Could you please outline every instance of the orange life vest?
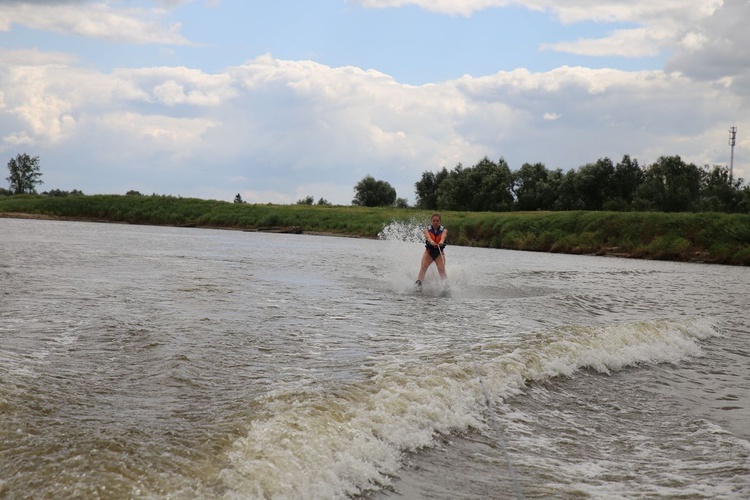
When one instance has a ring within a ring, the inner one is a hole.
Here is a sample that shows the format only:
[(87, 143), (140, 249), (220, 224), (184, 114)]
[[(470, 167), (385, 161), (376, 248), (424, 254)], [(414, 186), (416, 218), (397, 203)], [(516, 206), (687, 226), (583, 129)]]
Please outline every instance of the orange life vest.
[[(428, 226), (428, 235), (431, 240), (427, 240), (425, 244), (426, 248), (434, 248), (432, 242), (436, 243), (440, 241), (440, 238), (445, 228), (441, 225), (436, 231), (432, 225)], [(444, 248), (446, 244), (441, 244), (439, 248)]]

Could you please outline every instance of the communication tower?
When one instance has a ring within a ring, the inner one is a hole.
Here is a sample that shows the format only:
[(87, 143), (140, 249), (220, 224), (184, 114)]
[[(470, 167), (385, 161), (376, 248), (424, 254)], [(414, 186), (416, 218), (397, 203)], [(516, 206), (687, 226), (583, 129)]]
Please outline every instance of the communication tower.
[(731, 185), (733, 178), (734, 149), (736, 141), (736, 137), (737, 127), (732, 125), (729, 130), (729, 144), (731, 147), (729, 179)]

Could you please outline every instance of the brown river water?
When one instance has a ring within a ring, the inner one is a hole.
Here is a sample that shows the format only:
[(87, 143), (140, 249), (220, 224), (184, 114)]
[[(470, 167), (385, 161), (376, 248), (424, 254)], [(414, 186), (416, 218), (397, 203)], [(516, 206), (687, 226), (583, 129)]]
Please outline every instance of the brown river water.
[(445, 256), (452, 296), (443, 298), (437, 274), (430, 270), (421, 296), (412, 289), (422, 251), (413, 222), (393, 222), (378, 240), (37, 220), (0, 219), (0, 498), (267, 498), (271, 499), (388, 498), (472, 499), (497, 498), (750, 498), (750, 268), (520, 252), (448, 246)]

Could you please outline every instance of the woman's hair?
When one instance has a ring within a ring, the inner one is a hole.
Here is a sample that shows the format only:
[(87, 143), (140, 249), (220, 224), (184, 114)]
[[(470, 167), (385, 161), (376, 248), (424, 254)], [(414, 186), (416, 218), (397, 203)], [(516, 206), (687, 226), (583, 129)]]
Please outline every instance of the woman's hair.
[(433, 213), (430, 219), (434, 218), (436, 215), (441, 221), (442, 219), (440, 213), (435, 212), (437, 213)]

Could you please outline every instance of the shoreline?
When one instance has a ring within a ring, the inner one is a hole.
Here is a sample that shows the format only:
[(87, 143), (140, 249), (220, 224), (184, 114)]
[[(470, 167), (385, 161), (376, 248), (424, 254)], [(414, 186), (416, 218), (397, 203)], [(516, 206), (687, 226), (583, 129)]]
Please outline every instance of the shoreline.
[(374, 239), (378, 237), (369, 237), (351, 234), (322, 231), (305, 231), (299, 226), (284, 226), (262, 227), (249, 229), (239, 227), (190, 224), (165, 224), (143, 223), (120, 221), (114, 221), (101, 218), (63, 216), (18, 212), (0, 212), (0, 218), (35, 220), (83, 222), (116, 224), (131, 225), (145, 225), (157, 227), (166, 227), (187, 228), (208, 229), (225, 230), (247, 232), (261, 232), (279, 234), (301, 234), (319, 236), (331, 236), (351, 238)]

